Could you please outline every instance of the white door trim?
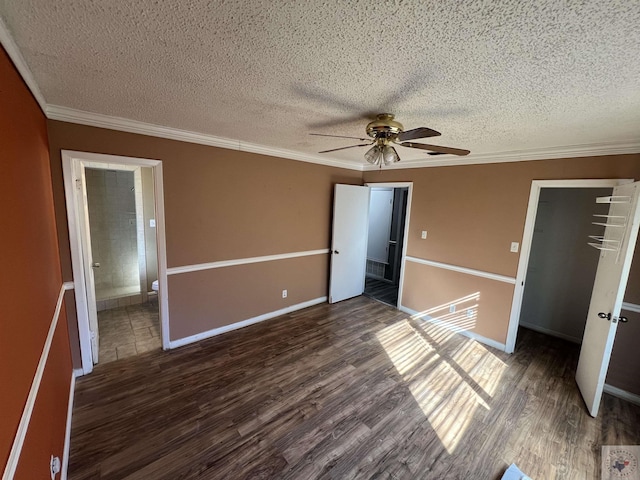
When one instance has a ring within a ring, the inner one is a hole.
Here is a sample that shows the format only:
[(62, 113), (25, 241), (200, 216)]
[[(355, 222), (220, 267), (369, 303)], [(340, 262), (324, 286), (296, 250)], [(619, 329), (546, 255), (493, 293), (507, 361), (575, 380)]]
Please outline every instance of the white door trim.
[(569, 179), (565, 180), (533, 180), (531, 188), (521, 247), (521, 251), (518, 264), (516, 279), (506, 343), (506, 353), (514, 353), (523, 297), (524, 287), (531, 249), (540, 193), (542, 188), (612, 188), (619, 185), (633, 182), (633, 179)]
[(81, 243), (82, 234), (80, 212), (75, 193), (74, 172), (77, 168), (93, 163), (108, 164), (114, 164), (115, 168), (122, 169), (122, 165), (151, 167), (153, 171), (155, 192), (157, 252), (158, 257), (159, 309), (162, 343), (163, 350), (170, 348), (169, 335), (169, 317), (167, 283), (167, 270), (162, 162), (158, 160), (65, 150), (61, 151), (66, 200), (73, 276), (74, 280), (77, 316), (83, 374), (88, 374), (94, 369), (91, 354), (91, 341), (87, 300), (87, 289), (84, 274), (83, 259)]
[(372, 182), (368, 182), (364, 185), (373, 188), (408, 188), (407, 203), (405, 207), (405, 222), (402, 253), (400, 260), (401, 264), (399, 282), (397, 310), (403, 310), (402, 299), (404, 284), (405, 267), (407, 254), (407, 248), (409, 237), (410, 216), (412, 200), (413, 182), (384, 182), (380, 183)]

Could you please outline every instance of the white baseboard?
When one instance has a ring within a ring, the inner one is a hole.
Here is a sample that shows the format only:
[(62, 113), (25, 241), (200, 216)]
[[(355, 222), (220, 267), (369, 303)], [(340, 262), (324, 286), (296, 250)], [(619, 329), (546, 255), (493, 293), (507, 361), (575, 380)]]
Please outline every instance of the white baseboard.
[(173, 349), (179, 347), (186, 345), (208, 338), (241, 328), (289, 313), (322, 303), (327, 302), (327, 297), (324, 296), (305, 302), (289, 306), (285, 308), (248, 319), (228, 325), (179, 339), (175, 340), (169, 342), (169, 348)]
[(640, 405), (640, 395), (634, 394), (608, 384), (604, 384), (604, 392), (619, 398), (627, 401), (636, 405)]
[(489, 338), (480, 335), (470, 331), (455, 326), (437, 319), (430, 317), (427, 315), (420, 315), (419, 312), (403, 306), (399, 306), (399, 310), (409, 314), (413, 317), (420, 319), (444, 328), (450, 331), (455, 332), (484, 344), (502, 351), (506, 351), (506, 345)]
[(82, 369), (76, 369), (71, 376), (67, 415), (65, 432), (65, 436), (61, 472), (61, 480), (67, 480), (67, 474), (69, 457), (72, 416), (74, 398), (76, 377), (79, 376), (77, 372), (80, 372), (80, 375), (84, 374)]
[(526, 322), (520, 321), (519, 325), (534, 331), (552, 336), (566, 340), (573, 343), (580, 344), (582, 343), (582, 338), (578, 338), (552, 330), (534, 324), (530, 324)]

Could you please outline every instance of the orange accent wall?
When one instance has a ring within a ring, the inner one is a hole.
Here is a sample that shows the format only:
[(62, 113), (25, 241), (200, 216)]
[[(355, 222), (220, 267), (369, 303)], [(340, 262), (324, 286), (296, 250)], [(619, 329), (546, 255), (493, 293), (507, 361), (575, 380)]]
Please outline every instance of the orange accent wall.
[[(53, 202), (46, 119), (4, 50), (0, 48), (0, 206), (0, 223), (2, 230), (0, 237), (0, 263), (2, 270), (0, 277), (0, 383), (2, 390), (0, 397), (0, 458), (4, 470), (54, 313), (62, 282)], [(67, 404), (71, 371), (65, 313), (58, 328), (61, 332), (50, 353), (55, 362), (47, 366), (47, 377), (54, 380), (43, 383), (36, 401), (36, 410), (46, 404), (59, 405), (59, 389), (67, 390), (62, 403)], [(50, 454), (62, 455), (63, 432), (46, 417), (30, 424), (29, 437), (51, 436), (53, 451), (33, 459), (37, 464), (48, 463)], [(44, 478), (24, 470), (25, 476), (15, 478)], [(66, 407), (61, 411), (51, 412), (57, 416), (66, 417)]]

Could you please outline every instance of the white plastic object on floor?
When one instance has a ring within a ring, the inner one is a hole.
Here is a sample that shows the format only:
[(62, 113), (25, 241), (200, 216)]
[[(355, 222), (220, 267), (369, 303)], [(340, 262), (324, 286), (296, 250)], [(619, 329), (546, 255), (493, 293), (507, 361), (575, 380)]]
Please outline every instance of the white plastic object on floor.
[(157, 292), (159, 289), (159, 287), (158, 280), (156, 280), (152, 282), (152, 290)]
[(522, 472), (515, 464), (511, 464), (502, 477), (502, 480), (533, 480)]

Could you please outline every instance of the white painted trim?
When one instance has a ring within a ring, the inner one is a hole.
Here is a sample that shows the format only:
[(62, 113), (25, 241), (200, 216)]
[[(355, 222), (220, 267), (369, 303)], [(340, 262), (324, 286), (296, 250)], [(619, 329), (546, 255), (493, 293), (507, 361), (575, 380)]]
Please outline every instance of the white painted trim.
[[(64, 445), (62, 457), (61, 474), (61, 480), (67, 480), (67, 474), (69, 457), (71, 428), (74, 397), (76, 380), (78, 370), (74, 370), (71, 377), (66, 421)], [(80, 370), (80, 375), (82, 375), (82, 370)]]
[(527, 322), (521, 321), (519, 325), (528, 329), (551, 336), (559, 338), (573, 343), (580, 344), (582, 343), (582, 338), (578, 338), (553, 330), (533, 324)]
[(640, 305), (631, 303), (623, 302), (622, 306), (622, 310), (638, 313), (640, 313)]
[(289, 159), (353, 170), (362, 171), (363, 165), (359, 163), (322, 157), (284, 149), (270, 147), (217, 136), (147, 123), (135, 120), (89, 112), (56, 105), (47, 105), (45, 111), (49, 119), (115, 130), (204, 145)]
[(640, 406), (640, 395), (634, 394), (616, 387), (610, 385), (605, 383), (604, 386), (604, 392), (634, 404)]
[[(359, 171), (371, 171), (380, 168), (365, 163), (343, 160), (261, 145), (212, 135), (153, 124), (119, 117), (84, 111), (56, 105), (46, 105), (43, 109), (49, 119), (91, 126), (205, 145), (318, 164)], [(406, 169), (445, 166), (511, 162), (610, 155), (631, 154), (640, 153), (640, 142), (633, 140), (629, 141), (539, 148), (535, 149), (473, 154), (461, 157), (455, 156), (442, 156), (398, 162), (383, 168), (385, 169)]]
[(204, 270), (222, 268), (231, 266), (235, 266), (279, 260), (315, 255), (328, 254), (330, 250), (328, 249), (323, 249), (308, 251), (296, 252), (263, 256), (220, 261), (198, 264), (175, 267), (171, 267), (167, 269), (167, 275), (172, 275), (199, 271)]
[(497, 274), (489, 272), (481, 271), (464, 267), (452, 265), (409, 256), (406, 259), (412, 262), (430, 266), (467, 274), (485, 278), (511, 284), (515, 284), (516, 279), (515, 278)]
[(501, 351), (505, 351), (506, 345), (489, 338), (482, 336), (471, 331), (460, 328), (438, 319), (433, 318), (427, 315), (422, 315), (417, 311), (403, 306), (400, 310), (410, 315), (414, 319), (420, 319), (446, 329), (455, 333), (458, 333), (462, 335), (486, 345), (497, 349)]
[(13, 479), (20, 457), (22, 449), (28, 430), (30, 421), (48, 358), (49, 353), (57, 325), (64, 296), (66, 290), (65, 285), (61, 285), (57, 301), (48, 332), (28, 395), (9, 456), (3, 475), (2, 480), (9, 480)]
[(401, 266), (399, 276), (398, 296), (396, 308), (402, 311), (402, 298), (404, 287), (404, 277), (406, 269), (407, 252), (407, 248), (409, 237), (410, 217), (412, 201), (413, 187), (413, 182), (369, 182), (364, 185), (374, 188), (408, 188), (407, 203), (405, 207), (405, 223), (403, 241), (403, 245), (400, 262), (401, 262)]
[(568, 179), (566, 180), (533, 180), (531, 187), (521, 246), (511, 310), (506, 345), (506, 353), (513, 353), (515, 348), (526, 277), (531, 249), (540, 193), (542, 188), (612, 188), (616, 186), (632, 182), (630, 179)]
[[(549, 147), (535, 149), (471, 154), (462, 157), (446, 155), (418, 160), (407, 160), (389, 165), (383, 169), (404, 169), (464, 165), (513, 162), (554, 159), (573, 158), (610, 155), (633, 154), (640, 153), (640, 143), (636, 140), (629, 141)], [(369, 171), (376, 170), (380, 167), (365, 164), (362, 170)]]
[(267, 313), (235, 323), (203, 332), (187, 337), (171, 341), (170, 348), (176, 348), (231, 331), (238, 329), (295, 311), (310, 307), (327, 301), (327, 297), (325, 296), (297, 304), (275, 311)]
[(169, 319), (168, 294), (166, 272), (166, 250), (162, 164), (160, 160), (63, 150), (61, 152), (66, 200), (73, 273), (76, 292), (76, 305), (79, 337), (81, 350), (82, 368), (85, 375), (93, 371), (93, 364), (91, 352), (91, 339), (87, 298), (87, 288), (83, 267), (84, 263), (81, 239), (81, 212), (75, 192), (74, 178), (77, 170), (84, 166), (96, 166), (132, 170), (141, 166), (154, 168), (154, 191), (156, 206), (156, 229), (158, 262), (159, 302), (162, 341), (163, 349), (169, 349)]
[(0, 42), (6, 51), (30, 91), (43, 112), (46, 116), (47, 105), (43, 96), (26, 61), (22, 55), (7, 26), (0, 15)]

